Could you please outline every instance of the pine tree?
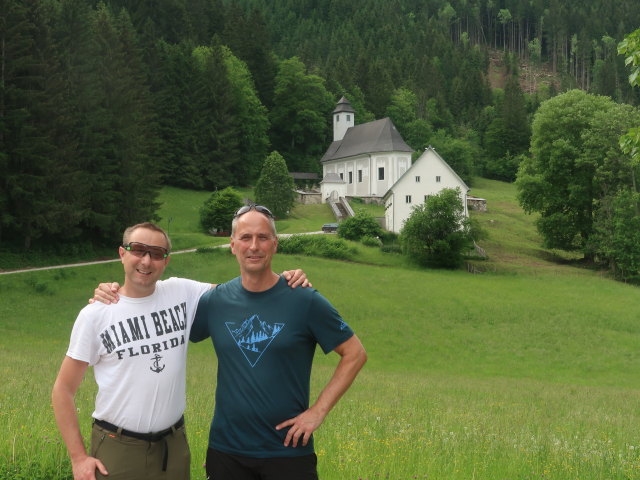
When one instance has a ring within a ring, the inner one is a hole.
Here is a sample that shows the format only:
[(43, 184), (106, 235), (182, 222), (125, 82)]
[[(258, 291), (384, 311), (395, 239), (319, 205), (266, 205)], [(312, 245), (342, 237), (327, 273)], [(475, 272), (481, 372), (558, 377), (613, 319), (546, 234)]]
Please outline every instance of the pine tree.
[(119, 99), (122, 110), (118, 112), (120, 133), (119, 143), (120, 151), (120, 169), (127, 172), (126, 176), (121, 174), (118, 189), (127, 193), (119, 218), (121, 230), (139, 221), (155, 219), (155, 212), (159, 206), (155, 201), (159, 184), (159, 177), (156, 159), (158, 148), (157, 123), (153, 110), (146, 69), (138, 43), (136, 34), (127, 11), (123, 9), (114, 20), (114, 24), (122, 50), (123, 66), (126, 82)]
[(69, 184), (64, 165), (59, 162), (62, 157), (56, 148), (57, 134), (64, 130), (64, 124), (58, 123), (57, 113), (61, 106), (61, 87), (57, 60), (46, 10), (36, 1), (23, 2), (9, 1), (3, 5), (0, 34), (1, 51), (0, 110), (0, 158), (4, 168), (0, 174), (0, 203), (3, 207), (3, 213), (0, 219), (0, 239), (6, 238), (28, 249), (40, 237), (73, 232), (75, 217), (73, 199), (65, 197)]
[(235, 55), (246, 63), (252, 74), (257, 92), (261, 102), (269, 108), (273, 107), (274, 84), (277, 68), (275, 57), (272, 51), (270, 33), (260, 10), (254, 8), (248, 16), (238, 5), (232, 3), (226, 11), (225, 28), (222, 37), (233, 53)]
[(204, 180), (204, 187), (209, 190), (224, 188), (235, 183), (245, 183), (234, 177), (234, 169), (241, 161), (238, 141), (241, 136), (233, 93), (220, 46), (203, 49), (197, 49), (194, 53), (199, 70), (194, 87), (194, 100), (196, 120), (194, 134), (196, 140), (194, 154), (197, 166)]
[(518, 78), (512, 75), (507, 81), (505, 88), (505, 93), (504, 102), (502, 106), (502, 115), (505, 125), (508, 127), (506, 139), (506, 150), (513, 155), (517, 155), (525, 152), (529, 149), (531, 131), (527, 112), (525, 99)]
[(204, 189), (204, 184), (201, 172), (196, 163), (194, 152), (197, 116), (195, 110), (195, 94), (193, 86), (200, 73), (189, 46), (183, 43), (174, 45), (161, 40), (157, 44), (158, 58), (158, 69), (152, 79), (152, 86), (154, 93), (155, 110), (157, 114), (160, 143), (158, 154), (158, 167), (162, 177), (162, 183), (183, 188)]
[(256, 202), (267, 207), (273, 212), (276, 217), (284, 217), (288, 215), (294, 204), (294, 183), (293, 178), (289, 175), (286, 163), (283, 157), (275, 150), (265, 159), (261, 174), (255, 188)]
[(116, 19), (104, 5), (100, 5), (92, 17), (92, 40), (89, 51), (90, 59), (86, 65), (87, 72), (85, 85), (81, 94), (83, 99), (82, 112), (84, 126), (82, 151), (92, 170), (90, 215), (86, 225), (98, 241), (116, 241), (125, 226), (154, 218), (157, 181), (156, 170), (150, 161), (153, 150), (153, 131), (148, 100), (148, 90), (135, 46), (135, 40), (127, 13), (122, 13)]

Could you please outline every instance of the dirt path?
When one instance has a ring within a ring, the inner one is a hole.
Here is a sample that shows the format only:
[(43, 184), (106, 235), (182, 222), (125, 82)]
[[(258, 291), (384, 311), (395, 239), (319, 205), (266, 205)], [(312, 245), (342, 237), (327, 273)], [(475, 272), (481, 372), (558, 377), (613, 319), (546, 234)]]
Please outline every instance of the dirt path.
[[(70, 264), (58, 265), (43, 267), (38, 267), (22, 269), (8, 270), (4, 270), (0, 271), (0, 275), (12, 274), (54, 269), (61, 268), (77, 267), (100, 264), (116, 262), (120, 261), (119, 257), (114, 259), (93, 261)], [(288, 237), (294, 235), (304, 235), (323, 234), (322, 230), (317, 232), (309, 232), (293, 234), (279, 234), (278, 237)], [(171, 255), (186, 253), (193, 253), (198, 249), (185, 249), (187, 250), (172, 251)], [(230, 244), (217, 245), (216, 248), (226, 248), (230, 247)]]
[[(120, 261), (119, 257), (114, 259), (93, 261), (87, 262), (82, 262), (71, 264), (58, 265), (42, 267), (36, 267), (23, 269), (11, 270), (4, 270), (0, 271), (0, 275), (1, 275), (30, 272), (55, 269), (59, 268), (63, 268), (76, 267), (100, 264), (116, 262)], [(190, 249), (188, 250), (183, 250), (171, 252), (171, 255), (174, 255), (184, 253), (191, 253), (196, 251), (196, 249)], [(220, 247), (229, 247), (229, 244), (217, 246)]]

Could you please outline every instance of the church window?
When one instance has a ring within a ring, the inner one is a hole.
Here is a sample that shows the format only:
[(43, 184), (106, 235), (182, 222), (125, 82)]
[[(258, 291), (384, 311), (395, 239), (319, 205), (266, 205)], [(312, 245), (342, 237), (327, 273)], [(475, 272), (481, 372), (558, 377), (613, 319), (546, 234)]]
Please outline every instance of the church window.
[(361, 183), (362, 183), (362, 170), (358, 170), (358, 182)]
[(350, 115), (347, 114), (346, 118), (347, 116), (346, 121), (349, 122), (350, 120)]
[(384, 167), (379, 167), (378, 170), (378, 180), (384, 180), (385, 176), (384, 175)]
[(350, 171), (348, 173), (348, 183), (351, 184), (353, 183), (353, 173), (354, 172)]

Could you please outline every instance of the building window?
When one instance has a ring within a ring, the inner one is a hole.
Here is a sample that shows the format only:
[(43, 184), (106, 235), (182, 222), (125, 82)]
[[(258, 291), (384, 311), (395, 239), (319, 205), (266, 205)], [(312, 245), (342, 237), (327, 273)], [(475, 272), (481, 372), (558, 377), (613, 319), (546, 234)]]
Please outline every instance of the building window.
[(378, 170), (378, 180), (384, 180), (384, 167), (379, 167)]
[(353, 173), (354, 172), (350, 171), (348, 173), (348, 183), (351, 184), (353, 183)]
[(415, 179), (416, 183), (420, 183), (420, 176), (416, 176)]
[(440, 183), (441, 181), (441, 176), (436, 176), (436, 183)]
[(412, 198), (411, 195), (406, 195), (405, 199), (407, 204), (410, 204), (412, 202)]
[(427, 201), (430, 196), (431, 195), (424, 195), (424, 202), (426, 203)]
[(346, 121), (349, 122), (350, 120), (350, 115), (347, 114), (346, 117)]
[(362, 170), (358, 170), (358, 182), (361, 183), (362, 183)]
[(336, 122), (339, 122), (339, 117), (340, 119), (339, 115), (336, 115)]
[(344, 180), (344, 176), (342, 172), (339, 174), (341, 180)]

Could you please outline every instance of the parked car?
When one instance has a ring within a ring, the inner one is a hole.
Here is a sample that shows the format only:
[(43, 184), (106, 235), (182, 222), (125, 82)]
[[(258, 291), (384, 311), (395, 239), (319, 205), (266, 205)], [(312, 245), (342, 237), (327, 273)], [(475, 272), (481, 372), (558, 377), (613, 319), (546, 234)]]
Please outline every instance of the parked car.
[(337, 231), (338, 227), (338, 223), (327, 223), (322, 226), (322, 231), (325, 233), (334, 233)]

